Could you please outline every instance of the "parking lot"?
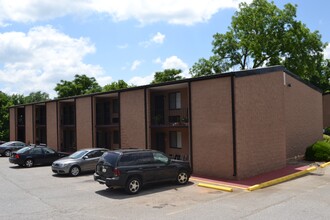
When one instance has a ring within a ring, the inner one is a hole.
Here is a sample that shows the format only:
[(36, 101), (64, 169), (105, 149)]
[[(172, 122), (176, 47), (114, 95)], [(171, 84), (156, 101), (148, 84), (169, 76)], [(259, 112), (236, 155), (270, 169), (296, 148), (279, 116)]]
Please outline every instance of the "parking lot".
[(133, 196), (126, 195), (123, 190), (110, 190), (94, 181), (91, 173), (76, 177), (58, 176), (52, 173), (50, 166), (42, 166), (30, 168), (21, 168), (8, 162), (8, 158), (0, 157), (0, 219), (126, 219), (262, 219), (327, 219), (330, 205), (330, 176), (329, 167), (310, 175), (270, 187), (252, 192), (236, 189), (231, 193), (198, 187), (196, 183), (192, 182), (185, 186), (180, 186), (169, 183), (146, 187), (137, 195)]

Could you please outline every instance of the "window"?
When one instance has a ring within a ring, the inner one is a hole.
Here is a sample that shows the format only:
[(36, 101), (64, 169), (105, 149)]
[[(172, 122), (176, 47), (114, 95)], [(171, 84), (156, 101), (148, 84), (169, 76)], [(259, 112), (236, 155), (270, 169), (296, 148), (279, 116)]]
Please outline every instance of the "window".
[(170, 147), (173, 148), (182, 148), (182, 133), (177, 131), (170, 131), (169, 135), (170, 137)]
[(101, 101), (96, 103), (96, 124), (99, 125), (109, 125), (110, 123), (110, 101), (106, 100), (101, 100)]
[(30, 152), (30, 154), (42, 154), (42, 149), (40, 148), (33, 148)]
[(119, 135), (119, 131), (117, 130), (116, 130), (114, 131), (113, 132), (113, 144), (119, 144), (119, 137), (120, 139)]
[(96, 150), (91, 152), (90, 152), (86, 155), (88, 159), (89, 158), (94, 158), (102, 156), (102, 155), (104, 151)]
[(166, 156), (162, 154), (157, 152), (158, 153), (153, 153), (154, 160), (156, 163), (160, 163), (167, 164), (169, 160), (167, 156), (166, 158)]
[(113, 106), (113, 113), (119, 113), (119, 100), (117, 99), (113, 99), (112, 104), (113, 104), (112, 108)]
[(181, 109), (181, 93), (179, 92), (175, 92), (177, 93), (170, 93), (169, 96), (169, 108), (172, 109)]
[(55, 154), (55, 151), (51, 149), (47, 148), (43, 148), (43, 149), (46, 155), (47, 154)]

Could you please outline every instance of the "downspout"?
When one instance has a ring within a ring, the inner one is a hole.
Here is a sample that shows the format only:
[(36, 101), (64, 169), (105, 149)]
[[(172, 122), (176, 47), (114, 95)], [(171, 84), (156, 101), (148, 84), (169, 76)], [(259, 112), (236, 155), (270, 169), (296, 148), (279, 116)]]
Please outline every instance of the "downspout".
[(189, 152), (190, 164), (193, 171), (193, 151), (192, 134), (192, 114), (191, 97), (191, 83), (189, 80), (188, 85), (188, 102), (189, 110), (188, 108), (189, 120)]
[(232, 128), (233, 146), (233, 176), (237, 177), (237, 157), (236, 140), (236, 120), (235, 103), (235, 76), (233, 73), (231, 76), (231, 93), (232, 111)]
[(118, 131), (119, 129), (119, 149), (121, 149), (121, 142), (122, 144), (121, 137), (122, 137), (121, 130), (121, 92), (118, 92), (118, 96), (119, 108), (118, 114), (119, 122)]
[(91, 98), (91, 123), (92, 127), (91, 125), (92, 133), (92, 147), (94, 148), (96, 145), (94, 138), (94, 134), (95, 136), (94, 131), (95, 133), (94, 126), (94, 97), (92, 94), (90, 98)]
[(144, 118), (145, 116), (145, 144), (146, 144), (145, 148), (148, 149), (148, 121), (147, 106), (147, 90), (148, 89), (144, 88), (144, 109), (145, 113)]

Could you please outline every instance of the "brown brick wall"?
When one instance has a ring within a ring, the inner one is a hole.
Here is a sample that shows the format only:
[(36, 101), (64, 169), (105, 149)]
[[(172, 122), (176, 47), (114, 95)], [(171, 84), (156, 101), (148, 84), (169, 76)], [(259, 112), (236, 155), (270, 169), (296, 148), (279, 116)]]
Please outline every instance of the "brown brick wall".
[(325, 128), (330, 127), (330, 92), (329, 94), (323, 95), (323, 128)]
[(283, 72), (272, 73), (235, 78), (235, 100), (236, 120), (237, 154), (237, 178), (240, 179), (253, 176), (259, 174), (279, 168), (285, 167), (286, 161), (286, 151), (284, 107)]
[(191, 82), (191, 89), (192, 133), (192, 154), (194, 175), (197, 175), (218, 178), (233, 178), (233, 146), (232, 125), (231, 84), (230, 77), (222, 78)]
[(141, 148), (146, 148), (145, 133), (145, 108), (144, 93), (144, 89), (140, 89), (142, 90), (137, 90), (124, 92), (120, 93), (120, 119), (121, 147), (124, 148), (132, 147)]
[(316, 90), (312, 89), (301, 82), (286, 74), (286, 85), (291, 84), (291, 87), (286, 86), (284, 90), (285, 92), (285, 117), (286, 129), (287, 151), (287, 158), (291, 158), (300, 155), (304, 155), (306, 147), (307, 147), (317, 141), (322, 139), (323, 118), (322, 114), (322, 94)]
[(50, 102), (46, 103), (46, 115), (47, 119), (46, 123), (47, 129), (46, 128), (47, 134), (47, 145), (52, 148), (56, 150), (58, 150), (58, 141), (57, 122), (58, 119), (57, 114), (57, 106), (56, 102)]
[(77, 98), (76, 101), (76, 121), (77, 143), (77, 150), (85, 148), (89, 148), (93, 147), (93, 142), (92, 121), (92, 98), (90, 97), (84, 97), (82, 98)]
[(17, 127), (16, 118), (16, 108), (10, 108), (9, 112), (10, 116), (9, 114), (10, 120), (9, 124), (10, 134), (10, 141), (13, 141), (17, 139), (16, 136), (16, 125)]
[(34, 142), (34, 110), (34, 106), (32, 105), (27, 105), (25, 108), (25, 128), (26, 140), (25, 138), (26, 143), (36, 144)]

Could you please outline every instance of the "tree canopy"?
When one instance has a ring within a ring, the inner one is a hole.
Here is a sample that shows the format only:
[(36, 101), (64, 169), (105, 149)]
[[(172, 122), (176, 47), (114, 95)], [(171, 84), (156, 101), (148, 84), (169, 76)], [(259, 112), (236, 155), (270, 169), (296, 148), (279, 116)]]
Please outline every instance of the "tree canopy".
[(0, 140), (6, 141), (9, 140), (9, 116), (8, 107), (12, 105), (12, 103), (10, 99), (10, 96), (0, 91)]
[(266, 0), (253, 0), (252, 4), (241, 3), (238, 10), (232, 18), (231, 26), (225, 34), (217, 33), (213, 36), (212, 49), (213, 55), (208, 59), (202, 58), (191, 67), (190, 71), (191, 75), (195, 77), (220, 73), (233, 69), (238, 69), (243, 70), (265, 66), (282, 65), (294, 73), (322, 88), (325, 89), (325, 85), (318, 82), (326, 82), (326, 88), (329, 84), (326, 76), (327, 66), (328, 62), (323, 59), (323, 52), (327, 44), (321, 42), (321, 36), (318, 31), (311, 32), (302, 22), (296, 20), (297, 5), (286, 4), (283, 9), (279, 9), (274, 3)]
[(155, 84), (165, 82), (179, 80), (184, 78), (178, 74), (181, 74), (182, 72), (182, 70), (178, 69), (166, 69), (163, 71), (157, 72), (155, 73), (153, 81), (152, 80), (151, 84)]
[(123, 89), (131, 87), (132, 86), (130, 86), (123, 80), (119, 80), (116, 82), (117, 81), (110, 83), (112, 84), (108, 84), (103, 87), (102, 91), (107, 92), (105, 91), (109, 91)]
[(49, 96), (49, 94), (44, 92), (38, 91), (36, 92), (32, 92), (27, 96), (24, 98), (24, 103), (28, 103), (39, 102), (45, 101), (50, 99)]
[(77, 75), (79, 74), (75, 75), (75, 79), (72, 81), (61, 80), (59, 84), (58, 82), (56, 86), (54, 89), (57, 93), (58, 94), (58, 98), (62, 98), (67, 97), (79, 95), (88, 94), (102, 91), (102, 89), (100, 85), (99, 85), (94, 77), (89, 77), (85, 75)]

